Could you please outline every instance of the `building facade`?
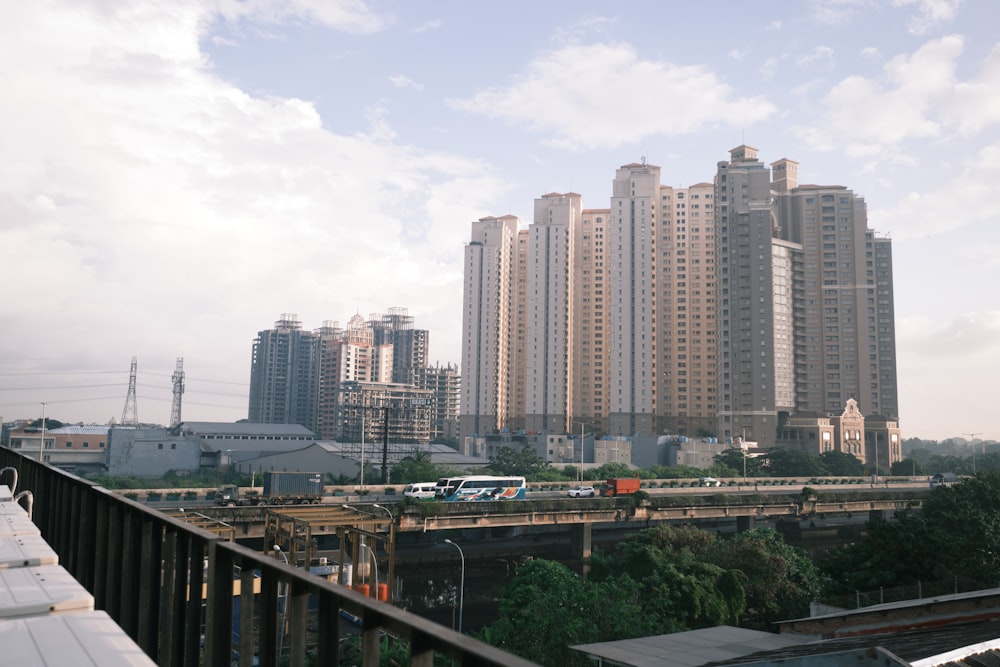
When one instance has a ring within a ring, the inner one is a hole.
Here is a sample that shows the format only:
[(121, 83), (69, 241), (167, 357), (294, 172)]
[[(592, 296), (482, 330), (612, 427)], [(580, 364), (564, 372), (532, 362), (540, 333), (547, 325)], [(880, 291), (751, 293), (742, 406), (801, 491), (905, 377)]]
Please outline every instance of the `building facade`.
[(273, 329), (259, 332), (253, 343), (252, 352), (248, 420), (253, 423), (283, 423), (298, 424), (311, 430), (316, 428), (318, 410), (318, 397), (320, 338), (316, 333), (302, 330), (301, 323), (295, 314), (283, 314)]
[[(856, 401), (859, 414), (880, 415), (893, 424), (898, 420), (891, 243), (868, 227), (865, 201), (844, 186), (800, 185), (797, 162), (785, 158), (766, 166), (751, 145), (732, 148), (728, 161), (718, 162), (713, 180), (681, 188), (661, 184), (661, 169), (644, 161), (624, 165), (616, 171), (608, 209), (585, 209), (580, 195), (549, 193), (535, 201), (535, 219), (525, 230), (513, 215), (473, 222), (472, 242), (467, 246), (463, 311), (463, 386), (458, 429), (461, 439), (522, 430), (532, 434), (598, 432), (614, 437), (677, 436), (751, 440), (766, 448), (781, 444), (821, 452), (834, 448), (867, 459), (865, 438), (836, 442), (827, 419), (840, 420), (849, 401)], [(811, 433), (797, 446), (790, 437)]]

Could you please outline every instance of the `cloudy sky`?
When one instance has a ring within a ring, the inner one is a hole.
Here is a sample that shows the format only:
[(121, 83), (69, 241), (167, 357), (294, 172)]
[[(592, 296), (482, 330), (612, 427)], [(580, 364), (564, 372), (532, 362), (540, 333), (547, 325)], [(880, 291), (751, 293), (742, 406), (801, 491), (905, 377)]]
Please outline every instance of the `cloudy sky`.
[(187, 379), (183, 416), (189, 420), (235, 420), (246, 416), (251, 340), (285, 313), (296, 313), (306, 329), (403, 306), (431, 336), (431, 360), (459, 363), (462, 251), (475, 218), (511, 213), (530, 220), (534, 198), (551, 191), (579, 191), (587, 208), (607, 207), (615, 168), (643, 158), (662, 167), (664, 182), (678, 187), (709, 180), (732, 146), (755, 145), (766, 163), (785, 157), (799, 161), (800, 182), (846, 185), (867, 199), (871, 227), (893, 239), (901, 420), (905, 435), (937, 439), (968, 434), (1000, 440), (1000, 196), (1000, 5), (990, 0), (861, 0), (670, 2), (399, 0), (66, 0), (4, 1), (0, 35), (0, 157), (0, 417), (47, 417), (104, 423), (123, 414), (131, 357), (138, 358), (137, 410), (141, 421), (168, 423), (174, 363), (182, 356)]

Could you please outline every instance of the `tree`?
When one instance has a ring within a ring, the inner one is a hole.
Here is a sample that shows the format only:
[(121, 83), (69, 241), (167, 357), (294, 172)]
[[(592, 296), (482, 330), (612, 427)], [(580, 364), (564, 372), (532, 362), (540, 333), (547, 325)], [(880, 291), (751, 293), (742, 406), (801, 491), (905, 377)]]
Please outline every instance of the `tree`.
[(391, 470), (391, 478), (393, 483), (402, 484), (433, 481), (443, 477), (452, 476), (457, 473), (451, 468), (444, 466), (433, 464), (429, 452), (414, 447), (412, 454), (393, 466)]
[(641, 597), (639, 590), (627, 582), (619, 582), (620, 586), (593, 586), (560, 563), (541, 559), (533, 559), (520, 566), (514, 579), (501, 598), (499, 621), (488, 629), (483, 637), (498, 647), (544, 665), (587, 665), (586, 657), (569, 649), (570, 645), (621, 638), (631, 629), (643, 629), (643, 621), (636, 600)]
[(773, 623), (783, 619), (808, 616), (810, 602), (818, 596), (821, 588), (820, 571), (803, 550), (785, 543), (781, 535), (772, 529), (759, 529), (740, 533), (714, 543), (709, 559), (723, 569), (739, 572), (741, 585), (745, 595), (746, 609), (740, 620), (740, 626), (770, 631)]
[(922, 475), (926, 474), (923, 466), (914, 459), (910, 458), (905, 458), (890, 465), (890, 472), (893, 476)]
[(855, 456), (846, 452), (836, 451), (827, 451), (819, 455), (820, 464), (827, 470), (826, 474), (836, 476), (863, 476), (865, 473), (864, 464)]
[(540, 457), (531, 446), (525, 446), (515, 450), (510, 447), (500, 447), (495, 456), (490, 459), (489, 469), (498, 475), (520, 475), (535, 481), (534, 476), (539, 474), (550, 466), (549, 462)]
[(826, 471), (820, 463), (818, 457), (809, 455), (797, 450), (782, 448), (768, 449), (766, 469), (768, 475), (776, 477), (817, 476), (824, 475)]
[(735, 448), (727, 449), (713, 457), (716, 464), (725, 466), (737, 471), (739, 476), (743, 476), (744, 464), (746, 467), (746, 477), (758, 477), (763, 476), (765, 460), (759, 457), (754, 457), (744, 456), (743, 450), (737, 447)]
[(1000, 493), (1000, 474), (992, 473), (964, 479), (955, 485), (938, 487), (928, 496), (920, 510), (897, 512), (895, 521), (869, 520), (865, 537), (860, 541), (827, 555), (821, 566), (833, 585), (833, 593), (905, 585), (960, 576), (984, 586), (995, 586), (1000, 579)]

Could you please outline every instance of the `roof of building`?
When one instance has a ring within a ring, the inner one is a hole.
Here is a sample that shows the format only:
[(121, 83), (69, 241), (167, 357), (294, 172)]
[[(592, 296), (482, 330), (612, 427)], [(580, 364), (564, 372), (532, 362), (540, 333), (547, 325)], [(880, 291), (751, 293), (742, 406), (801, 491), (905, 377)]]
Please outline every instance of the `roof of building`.
[(307, 428), (298, 424), (272, 424), (241, 422), (191, 422), (187, 421), (181, 423), (180, 428), (181, 432), (189, 432), (199, 435), (257, 435), (272, 436), (279, 435), (300, 437), (305, 436), (314, 436), (313, 432)]
[(729, 626), (714, 627), (656, 636), (572, 646), (574, 650), (619, 664), (634, 667), (697, 667), (709, 663), (736, 659), (766, 650), (798, 645), (812, 641), (813, 639), (799, 635), (778, 634)]
[(68, 425), (55, 429), (49, 429), (45, 432), (50, 435), (107, 435), (110, 429), (108, 425)]

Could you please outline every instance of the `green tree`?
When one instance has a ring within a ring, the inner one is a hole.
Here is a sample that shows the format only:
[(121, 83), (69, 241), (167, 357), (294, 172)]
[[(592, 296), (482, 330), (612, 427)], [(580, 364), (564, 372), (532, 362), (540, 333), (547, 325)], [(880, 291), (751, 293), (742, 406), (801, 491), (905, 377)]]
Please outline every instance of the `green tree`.
[(737, 476), (742, 476), (745, 464), (747, 477), (759, 477), (765, 474), (764, 468), (765, 460), (760, 457), (745, 457), (742, 450), (738, 447), (725, 450), (713, 458), (717, 465), (722, 465), (732, 469), (738, 471)]
[(964, 479), (956, 485), (937, 487), (925, 500), (921, 509), (897, 513), (893, 521), (877, 520), (868, 521), (866, 535), (862, 540), (828, 554), (820, 565), (831, 583), (831, 592), (836, 593), (912, 584), (960, 576), (984, 586), (995, 586), (1000, 579), (1000, 503), (1000, 473), (990, 473)]
[(634, 603), (640, 592), (625, 581), (620, 589), (608, 586), (593, 587), (561, 563), (540, 559), (534, 559), (521, 566), (500, 601), (500, 619), (483, 636), (498, 647), (543, 665), (587, 665), (586, 658), (568, 648), (573, 644), (601, 641), (606, 637), (618, 638), (630, 628), (641, 628), (643, 622)]
[(864, 464), (855, 456), (846, 452), (836, 451), (827, 451), (819, 455), (820, 464), (825, 468), (827, 475), (840, 476), (863, 476), (865, 473)]
[(910, 475), (914, 476), (926, 474), (923, 466), (913, 458), (905, 458), (890, 465), (890, 473), (894, 476), (906, 476)]
[(539, 456), (531, 446), (525, 446), (518, 449), (507, 447), (500, 447), (495, 456), (490, 459), (489, 469), (498, 475), (521, 475), (532, 481), (543, 481), (535, 478), (551, 466), (549, 462)]
[(766, 456), (767, 460), (766, 471), (768, 475), (776, 477), (819, 476), (823, 475), (825, 471), (818, 458), (793, 449), (779, 448), (769, 449)]
[(746, 609), (740, 620), (740, 626), (770, 631), (774, 622), (784, 619), (808, 616), (809, 604), (819, 595), (821, 588), (820, 570), (802, 549), (786, 544), (779, 533), (771, 529), (759, 529), (736, 534), (729, 538), (716, 541), (708, 558), (721, 568), (739, 573), (739, 580), (745, 595)]
[(407, 484), (415, 482), (427, 482), (436, 480), (441, 477), (453, 476), (458, 473), (450, 467), (432, 464), (430, 453), (415, 447), (412, 454), (393, 466), (391, 470), (391, 479), (393, 483), (402, 484)]

